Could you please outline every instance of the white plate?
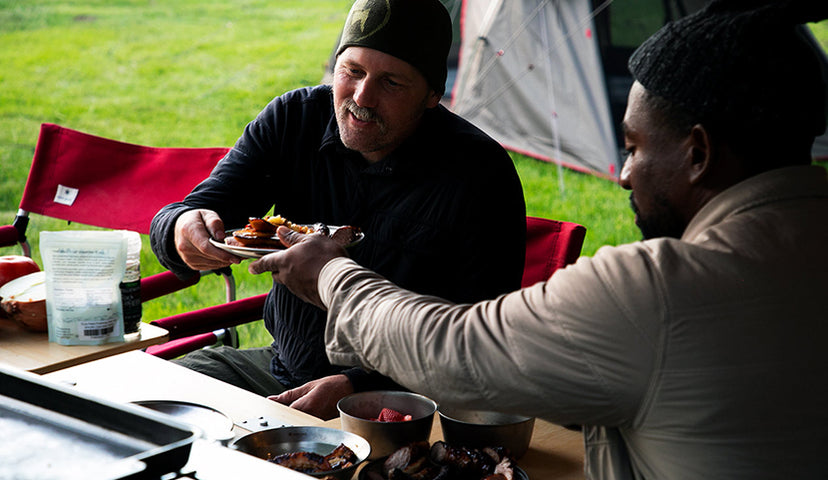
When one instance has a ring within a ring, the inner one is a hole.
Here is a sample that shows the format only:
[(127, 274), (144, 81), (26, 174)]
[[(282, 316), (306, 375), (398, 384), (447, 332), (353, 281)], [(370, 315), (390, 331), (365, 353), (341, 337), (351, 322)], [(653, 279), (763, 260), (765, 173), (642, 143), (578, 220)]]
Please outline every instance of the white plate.
[[(285, 248), (263, 248), (239, 246), (233, 246), (210, 238), (209, 240), (212, 245), (241, 257), (246, 258), (260, 258), (265, 255), (283, 250)], [(347, 248), (357, 244), (364, 239), (364, 233), (358, 231), (356, 241), (344, 246)], [(339, 226), (328, 226), (331, 235), (341, 227)], [(227, 236), (231, 236), (234, 231), (239, 230), (239, 228), (225, 231)]]
[[(239, 246), (232, 246), (211, 238), (209, 240), (211, 244), (221, 249), (243, 258), (259, 258), (270, 253), (276, 252), (285, 249), (283, 248), (259, 248)], [(228, 235), (232, 235), (232, 231), (228, 231)]]

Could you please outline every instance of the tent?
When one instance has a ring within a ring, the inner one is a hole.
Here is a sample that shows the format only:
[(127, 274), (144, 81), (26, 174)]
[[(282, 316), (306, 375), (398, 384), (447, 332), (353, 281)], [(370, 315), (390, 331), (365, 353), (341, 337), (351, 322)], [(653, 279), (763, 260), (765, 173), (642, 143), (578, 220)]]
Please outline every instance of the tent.
[[(454, 43), (449, 60), (449, 76), (445, 101), (451, 109), (482, 129), (510, 150), (576, 170), (608, 178), (617, 178), (623, 161), (623, 140), (620, 128), (632, 80), (626, 66), (628, 57), (636, 47), (665, 23), (700, 9), (707, 0), (441, 0), (450, 12), (454, 26)], [(813, 155), (828, 161), (828, 133), (816, 141)], [(808, 37), (817, 44), (808, 30)]]

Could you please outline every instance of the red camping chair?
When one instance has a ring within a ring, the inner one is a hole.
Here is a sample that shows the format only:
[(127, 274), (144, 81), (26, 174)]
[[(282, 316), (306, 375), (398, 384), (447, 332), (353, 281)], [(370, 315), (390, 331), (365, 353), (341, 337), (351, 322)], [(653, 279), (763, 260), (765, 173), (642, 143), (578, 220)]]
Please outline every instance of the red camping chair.
[(575, 223), (535, 217), (527, 217), (526, 261), (521, 286), (524, 288), (548, 279), (554, 271), (576, 261), (580, 255), (586, 231), (585, 227)]
[[(171, 341), (164, 344), (147, 348), (147, 352), (165, 359), (171, 359), (202, 347), (212, 345), (217, 341), (212, 331), (236, 326), (261, 319), (266, 293), (256, 296), (212, 307), (208, 311), (188, 312), (151, 322), (169, 331)], [(548, 279), (556, 269), (575, 262), (580, 254), (586, 230), (583, 226), (574, 223), (527, 216), (527, 237), (526, 260), (522, 283), (522, 288)]]
[[(157, 148), (120, 142), (88, 134), (45, 122), (41, 128), (32, 164), (17, 215), (12, 225), (0, 226), (0, 246), (20, 245), (25, 255), (32, 256), (26, 234), (30, 213), (102, 228), (132, 230), (147, 235), (152, 217), (166, 204), (180, 200), (208, 175), (215, 165), (227, 152), (229, 148)], [(182, 283), (170, 272), (165, 272), (141, 279), (141, 301), (147, 301), (198, 283), (200, 275)], [(229, 268), (220, 272), (225, 280), (227, 302), (235, 299), (235, 282)]]
[(169, 331), (169, 341), (163, 344), (147, 347), (146, 352), (164, 359), (172, 359), (201, 348), (213, 345), (219, 341), (219, 331), (261, 319), (263, 315), (263, 310), (266, 294), (258, 295), (214, 306), (207, 309), (191, 312), (187, 312), (150, 322)]

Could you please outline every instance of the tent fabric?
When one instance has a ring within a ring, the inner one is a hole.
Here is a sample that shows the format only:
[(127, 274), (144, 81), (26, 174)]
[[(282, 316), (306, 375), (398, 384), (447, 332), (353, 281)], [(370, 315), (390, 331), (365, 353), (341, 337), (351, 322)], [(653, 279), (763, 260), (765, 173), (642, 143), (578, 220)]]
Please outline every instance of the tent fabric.
[(619, 158), (599, 50), (592, 21), (592, 5), (584, 0), (546, 1), (465, 0), (462, 7), (460, 61), (452, 98), (452, 109), (482, 129), (510, 150), (557, 162), (574, 169), (612, 176), (616, 175)]
[[(704, 0), (649, 0), (632, 3), (619, 0), (463, 0), (455, 22), (460, 24), (459, 65), (452, 93), (451, 108), (486, 132), (510, 150), (600, 176), (616, 179), (623, 161), (623, 142), (620, 125), (632, 79), (626, 67), (626, 61), (634, 48), (666, 22), (703, 8)], [(816, 160), (828, 161), (828, 131), (815, 141), (813, 154)], [(823, 65), (828, 76), (828, 58), (822, 54)], [(805, 30), (818, 50), (819, 45), (809, 30)], [(461, 0), (445, 0), (448, 5)]]
[[(442, 0), (452, 18), (455, 37), (448, 61), (449, 73), (444, 103), (487, 133), (509, 150), (599, 176), (617, 180), (623, 160), (623, 140), (620, 128), (632, 79), (626, 67), (628, 57), (636, 47), (666, 22), (694, 12), (706, 5), (706, 0), (499, 0)], [(817, 160), (828, 161), (828, 136), (827, 132), (815, 141), (813, 155)], [(333, 51), (323, 81), (330, 81), (335, 58)], [(823, 54), (823, 65), (828, 76), (828, 59)], [(818, 49), (819, 43), (810, 35)]]

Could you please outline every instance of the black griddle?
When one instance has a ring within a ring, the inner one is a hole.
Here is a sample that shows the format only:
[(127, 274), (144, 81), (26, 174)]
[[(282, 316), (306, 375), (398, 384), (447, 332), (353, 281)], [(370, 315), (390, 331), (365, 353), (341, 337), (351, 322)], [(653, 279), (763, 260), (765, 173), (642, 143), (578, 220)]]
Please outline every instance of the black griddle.
[(53, 479), (137, 480), (154, 479), (177, 473), (188, 461), (192, 445), (198, 434), (190, 427), (168, 416), (137, 406), (113, 402), (76, 391), (67, 386), (49, 381), (24, 371), (0, 366), (0, 475), (4, 478), (48, 480)]

